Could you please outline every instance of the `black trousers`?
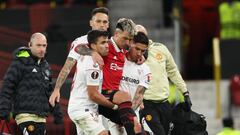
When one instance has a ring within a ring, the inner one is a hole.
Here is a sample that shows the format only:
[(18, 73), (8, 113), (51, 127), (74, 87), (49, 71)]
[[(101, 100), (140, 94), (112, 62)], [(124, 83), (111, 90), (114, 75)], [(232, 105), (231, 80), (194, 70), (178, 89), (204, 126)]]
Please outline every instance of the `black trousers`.
[(38, 123), (31, 121), (27, 121), (29, 122), (26, 122), (19, 124), (19, 127), (22, 132), (23, 135), (45, 135), (46, 133), (46, 123), (42, 122)]
[(147, 100), (143, 100), (144, 105), (144, 109), (140, 111), (140, 117), (142, 118), (144, 117), (148, 125), (155, 135), (168, 135), (170, 131), (171, 132), (170, 128), (172, 128), (172, 109), (170, 104), (167, 100), (163, 102), (159, 102), (159, 103), (153, 101)]

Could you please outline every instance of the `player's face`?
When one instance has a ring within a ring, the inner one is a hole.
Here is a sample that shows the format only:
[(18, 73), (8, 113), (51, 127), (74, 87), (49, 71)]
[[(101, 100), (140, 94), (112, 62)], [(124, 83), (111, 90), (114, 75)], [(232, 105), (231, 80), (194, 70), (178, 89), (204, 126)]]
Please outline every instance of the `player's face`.
[(96, 13), (92, 18), (90, 21), (90, 25), (92, 28), (92, 30), (100, 30), (107, 31), (107, 30), (109, 27), (109, 19), (107, 14), (101, 13)]
[(30, 49), (33, 55), (41, 59), (42, 58), (44, 57), (46, 52), (47, 46), (47, 41), (45, 37), (41, 36), (39, 37), (37, 37), (33, 40), (32, 41), (29, 46)]
[(147, 51), (148, 48), (146, 44), (138, 43), (132, 43), (129, 51), (129, 54), (131, 61), (136, 62), (137, 62), (138, 59), (142, 58), (143, 54)]
[(133, 37), (126, 31), (123, 32), (120, 31), (116, 32), (114, 36), (116, 37), (114, 38), (116, 43), (120, 49), (124, 49), (125, 47), (125, 49), (130, 47), (130, 43), (132, 42)]
[(96, 46), (95, 50), (102, 56), (106, 56), (107, 55), (109, 51), (108, 44), (108, 37), (100, 36), (102, 37), (99, 37), (96, 44), (94, 45)]

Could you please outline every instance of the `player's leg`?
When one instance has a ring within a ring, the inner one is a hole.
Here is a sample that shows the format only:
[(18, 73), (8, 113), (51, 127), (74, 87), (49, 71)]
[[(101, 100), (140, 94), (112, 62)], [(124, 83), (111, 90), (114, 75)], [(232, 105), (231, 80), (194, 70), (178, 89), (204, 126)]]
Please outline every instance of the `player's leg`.
[(118, 109), (121, 121), (121, 122), (125, 128), (128, 134), (129, 135), (133, 135), (135, 134), (134, 127), (134, 117), (136, 117), (136, 115), (133, 109), (132, 108), (131, 96), (126, 92), (122, 91), (117, 91), (113, 96), (112, 102), (116, 104), (118, 104), (119, 108)]
[(73, 121), (76, 127), (77, 135), (86, 135), (84, 133), (78, 125), (79, 124), (75, 123), (75, 121)]
[(159, 104), (156, 104), (145, 100), (143, 101), (144, 103), (144, 107), (141, 111), (141, 117), (142, 117), (146, 120), (147, 124), (153, 133), (157, 135), (166, 135), (165, 132), (164, 127), (160, 120), (161, 119), (165, 116), (161, 116), (158, 112)]

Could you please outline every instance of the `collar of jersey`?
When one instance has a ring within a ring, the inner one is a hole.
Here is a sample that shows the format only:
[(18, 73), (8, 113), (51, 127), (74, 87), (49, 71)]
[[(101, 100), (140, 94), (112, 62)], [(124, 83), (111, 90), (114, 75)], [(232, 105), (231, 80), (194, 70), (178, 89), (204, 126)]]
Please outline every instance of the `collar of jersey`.
[(117, 52), (123, 51), (122, 52), (124, 51), (122, 50), (120, 50), (120, 49), (117, 45), (115, 41), (114, 42), (113, 37), (111, 37), (111, 41), (116, 51)]

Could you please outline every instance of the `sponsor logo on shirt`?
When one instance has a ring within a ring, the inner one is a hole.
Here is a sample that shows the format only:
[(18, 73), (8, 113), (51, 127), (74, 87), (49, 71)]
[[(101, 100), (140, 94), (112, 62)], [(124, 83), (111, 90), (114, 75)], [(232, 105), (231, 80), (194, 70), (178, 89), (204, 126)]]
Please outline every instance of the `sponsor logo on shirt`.
[(119, 70), (123, 70), (123, 67), (119, 67), (116, 63), (111, 63), (110, 66), (111, 71), (112, 70), (116, 70), (114, 71)]
[(96, 71), (94, 71), (94, 73), (93, 71), (91, 75), (92, 79), (97, 79), (99, 77), (99, 73)]
[(36, 68), (35, 68), (31, 71), (33, 72), (37, 72)]
[(124, 81), (136, 84), (139, 84), (139, 80), (133, 78), (122, 76), (122, 80), (124, 80)]

